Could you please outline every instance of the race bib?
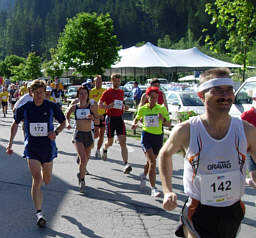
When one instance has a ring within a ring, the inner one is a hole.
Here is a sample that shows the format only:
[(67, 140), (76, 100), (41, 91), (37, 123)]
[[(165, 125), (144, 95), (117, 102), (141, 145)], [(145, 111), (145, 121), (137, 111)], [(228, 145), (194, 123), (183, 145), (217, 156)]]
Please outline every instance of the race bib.
[(11, 101), (13, 102), (17, 101), (17, 98), (12, 98)]
[(145, 126), (148, 127), (159, 127), (159, 119), (158, 115), (151, 115), (149, 116), (145, 116)]
[(114, 107), (113, 108), (122, 110), (123, 105), (123, 101), (121, 100), (114, 100)]
[(90, 116), (90, 110), (88, 109), (77, 109), (76, 112), (76, 117), (78, 120), (81, 119), (79, 120), (83, 119), (87, 119), (88, 117), (89, 114)]
[(29, 123), (29, 127), (30, 133), (32, 136), (37, 137), (48, 136), (48, 130), (47, 123)]
[(7, 99), (7, 96), (2, 96), (2, 99), (5, 100)]
[(210, 205), (213, 203), (220, 203), (237, 200), (241, 198), (240, 189), (240, 171), (238, 170), (239, 171), (235, 171), (218, 174), (204, 175), (200, 175), (201, 195), (201, 203), (206, 205)]

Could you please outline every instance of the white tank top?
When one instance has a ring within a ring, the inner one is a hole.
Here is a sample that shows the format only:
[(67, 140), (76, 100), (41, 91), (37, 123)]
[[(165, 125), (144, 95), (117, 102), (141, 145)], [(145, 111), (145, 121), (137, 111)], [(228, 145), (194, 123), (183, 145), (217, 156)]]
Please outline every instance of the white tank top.
[(188, 151), (185, 156), (183, 181), (184, 187), (184, 192), (190, 197), (198, 200), (203, 204), (221, 207), (232, 205), (240, 199), (244, 193), (244, 187), (246, 172), (245, 163), (247, 148), (247, 142), (241, 118), (232, 118), (228, 131), (224, 137), (218, 140), (211, 137), (204, 126), (199, 116), (197, 116), (190, 118), (190, 139)]

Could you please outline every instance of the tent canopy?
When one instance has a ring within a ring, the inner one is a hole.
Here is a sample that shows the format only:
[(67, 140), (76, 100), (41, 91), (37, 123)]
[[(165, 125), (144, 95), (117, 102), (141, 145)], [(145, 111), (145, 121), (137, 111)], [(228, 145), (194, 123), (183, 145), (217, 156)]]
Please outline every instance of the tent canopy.
[(239, 68), (243, 66), (234, 64), (216, 59), (205, 54), (201, 52), (195, 47), (189, 49), (181, 50), (176, 50), (161, 48), (154, 45), (148, 42), (142, 46), (138, 47), (134, 46), (129, 48), (119, 50), (119, 56), (121, 57), (121, 61), (112, 66), (108, 73), (120, 73), (123, 75), (131, 76), (136, 75), (143, 75), (151, 73), (166, 73), (177, 72), (196, 71), (194, 70), (200, 71), (216, 67)]

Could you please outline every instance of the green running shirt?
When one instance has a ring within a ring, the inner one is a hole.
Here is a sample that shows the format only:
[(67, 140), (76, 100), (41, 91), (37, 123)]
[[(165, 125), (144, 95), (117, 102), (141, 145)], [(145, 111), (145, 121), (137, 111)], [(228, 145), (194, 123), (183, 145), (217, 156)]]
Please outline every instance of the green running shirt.
[(137, 120), (143, 119), (142, 128), (142, 130), (152, 134), (159, 135), (163, 133), (162, 122), (158, 117), (158, 114), (161, 113), (166, 121), (170, 121), (169, 113), (168, 112), (165, 106), (163, 105), (156, 104), (152, 109), (149, 107), (149, 103), (148, 103), (141, 107), (139, 107), (136, 117)]

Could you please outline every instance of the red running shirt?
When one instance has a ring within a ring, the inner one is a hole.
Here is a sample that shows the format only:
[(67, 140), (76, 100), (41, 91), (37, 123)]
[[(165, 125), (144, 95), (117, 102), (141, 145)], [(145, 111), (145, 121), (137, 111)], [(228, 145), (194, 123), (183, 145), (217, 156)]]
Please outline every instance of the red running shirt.
[[(116, 100), (122, 101), (123, 103), (124, 99), (124, 91), (120, 89), (115, 89), (111, 88), (105, 91), (104, 91), (100, 99), (100, 102), (105, 104), (108, 105), (112, 103)], [(111, 108), (106, 110), (106, 114), (110, 116), (122, 116), (123, 114), (123, 109), (119, 109)]]
[(242, 120), (244, 120), (252, 124), (252, 125), (256, 126), (256, 112), (254, 107), (251, 108), (251, 109), (242, 113), (241, 116)]

